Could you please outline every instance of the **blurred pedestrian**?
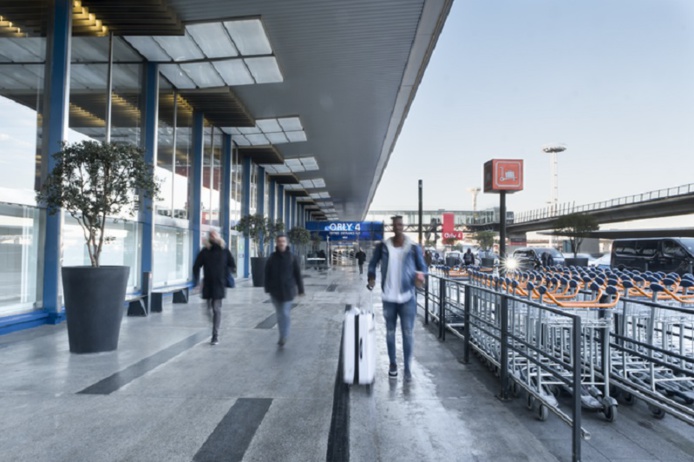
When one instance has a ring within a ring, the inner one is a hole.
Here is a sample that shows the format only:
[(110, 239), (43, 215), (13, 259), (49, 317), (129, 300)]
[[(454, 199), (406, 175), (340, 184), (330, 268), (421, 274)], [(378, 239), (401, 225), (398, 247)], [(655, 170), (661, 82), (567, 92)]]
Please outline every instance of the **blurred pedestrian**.
[(231, 274), (236, 272), (236, 265), (231, 252), (227, 249), (224, 241), (215, 230), (209, 232), (205, 245), (197, 256), (193, 266), (193, 278), (195, 287), (200, 283), (200, 270), (203, 269), (202, 298), (207, 300), (207, 308), (212, 311), (213, 323), (211, 344), (216, 346), (219, 342), (219, 331), (221, 320), (221, 311), (222, 301), (226, 295), (227, 282)]
[(387, 346), (390, 364), (389, 369), (389, 378), (396, 378), (398, 374), (395, 347), (395, 334), (398, 316), (400, 320), (403, 342), (404, 368), (405, 381), (411, 381), (410, 361), (412, 357), (414, 340), (413, 332), (417, 309), (415, 290), (417, 286), (422, 287), (427, 269), (420, 247), (404, 235), (402, 216), (393, 216), (392, 221), (394, 233), (393, 237), (378, 244), (374, 250), (368, 269), (368, 285), (371, 290), (375, 286), (376, 268), (380, 263), (381, 269), (381, 282), (384, 318), (386, 322), (386, 334)]
[(363, 273), (363, 266), (366, 259), (366, 254), (361, 247), (359, 250), (356, 255), (357, 263), (358, 261), (359, 270), (359, 274), (362, 275)]
[(278, 346), (283, 347), (288, 339), (290, 328), (290, 312), (292, 303), (298, 292), (299, 297), (304, 295), (304, 287), (298, 260), (292, 253), (285, 234), (279, 234), (276, 239), (276, 249), (269, 258), (265, 267), (265, 292), (270, 294), (272, 302), (276, 311), (279, 333)]

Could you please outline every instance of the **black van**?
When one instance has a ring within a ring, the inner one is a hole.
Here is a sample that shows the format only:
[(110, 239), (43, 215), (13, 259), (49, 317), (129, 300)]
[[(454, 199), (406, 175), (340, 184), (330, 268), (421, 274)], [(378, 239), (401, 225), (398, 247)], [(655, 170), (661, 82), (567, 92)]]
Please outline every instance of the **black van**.
[(620, 239), (613, 241), (611, 256), (611, 268), (634, 269), (642, 271), (653, 271), (674, 272), (682, 274), (691, 272), (694, 264), (694, 238), (641, 238), (637, 239)]

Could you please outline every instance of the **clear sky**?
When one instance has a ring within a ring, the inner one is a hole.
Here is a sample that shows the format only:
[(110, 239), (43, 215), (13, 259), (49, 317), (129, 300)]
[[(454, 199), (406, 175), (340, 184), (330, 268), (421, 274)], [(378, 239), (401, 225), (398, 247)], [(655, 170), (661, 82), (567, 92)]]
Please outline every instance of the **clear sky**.
[[(509, 210), (520, 212), (544, 206), (550, 198), (550, 157), (540, 150), (545, 143), (562, 142), (568, 147), (559, 157), (559, 202), (589, 203), (694, 182), (694, 0), (455, 0), (452, 8), (371, 207), (372, 210), (417, 208), (417, 179), (424, 180), (424, 207), (428, 209), (472, 209), (469, 187), (482, 186), (482, 163), (493, 158), (521, 158), (525, 160), (525, 190), (508, 197)], [(498, 205), (497, 195), (479, 194), (478, 209)], [(662, 221), (669, 226), (693, 224), (694, 219)]]

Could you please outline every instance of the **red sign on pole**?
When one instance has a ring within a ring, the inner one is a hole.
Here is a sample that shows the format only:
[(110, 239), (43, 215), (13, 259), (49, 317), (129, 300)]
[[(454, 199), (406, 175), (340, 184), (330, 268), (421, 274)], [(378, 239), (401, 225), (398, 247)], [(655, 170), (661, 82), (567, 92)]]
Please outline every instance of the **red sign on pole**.
[(444, 242), (447, 239), (463, 240), (463, 232), (459, 231), (455, 231), (454, 214), (452, 213), (444, 213), (443, 216), (442, 229)]
[(519, 159), (494, 159), (484, 163), (484, 192), (498, 192), (505, 191), (510, 193), (523, 190), (523, 160)]

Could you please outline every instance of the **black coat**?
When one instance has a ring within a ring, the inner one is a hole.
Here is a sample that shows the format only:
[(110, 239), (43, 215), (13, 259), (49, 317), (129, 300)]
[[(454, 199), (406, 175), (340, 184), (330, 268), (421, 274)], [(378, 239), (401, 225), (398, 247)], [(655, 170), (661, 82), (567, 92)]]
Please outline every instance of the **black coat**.
[(266, 263), (264, 284), (265, 292), (270, 294), (274, 298), (280, 301), (290, 301), (294, 299), (297, 293), (297, 288), (299, 294), (304, 294), (304, 288), (299, 263), (296, 257), (292, 253), (288, 246), (284, 253), (275, 250)]
[(234, 273), (236, 270), (236, 265), (233, 257), (231, 253), (228, 249), (222, 247), (217, 244), (213, 244), (208, 248), (203, 248), (198, 255), (193, 266), (193, 274), (195, 286), (199, 280), (200, 269), (203, 268), (204, 274), (202, 293), (202, 299), (208, 299), (219, 300), (225, 298), (226, 292), (226, 285), (227, 275), (229, 272)]
[(356, 258), (359, 264), (361, 265), (365, 262), (366, 258), (366, 256), (365, 252), (361, 251), (360, 251), (356, 253)]

